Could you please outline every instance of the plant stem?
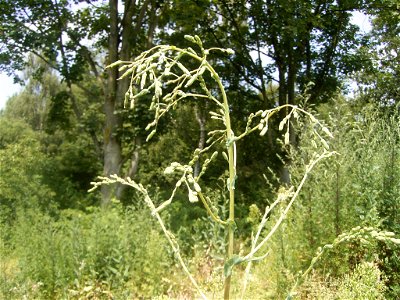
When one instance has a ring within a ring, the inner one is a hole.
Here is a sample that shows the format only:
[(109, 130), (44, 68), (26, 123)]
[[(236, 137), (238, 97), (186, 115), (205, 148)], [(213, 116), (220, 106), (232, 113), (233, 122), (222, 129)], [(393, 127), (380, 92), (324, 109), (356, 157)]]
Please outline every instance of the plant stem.
[[(212, 67), (207, 62), (207, 66), (212, 74), (217, 83), (222, 95), (223, 103), (224, 116), (226, 129), (226, 144), (228, 149), (229, 177), (229, 183), (228, 187), (229, 191), (229, 206), (228, 229), (228, 242), (227, 261), (233, 257), (234, 249), (234, 223), (235, 191), (236, 163), (235, 154), (235, 145), (234, 134), (231, 127), (230, 115), (229, 110), (229, 106), (225, 90), (221, 81), (218, 75)], [(224, 289), (224, 299), (230, 299), (231, 275), (230, 275), (225, 278)]]
[(248, 260), (252, 258), (263, 246), (273, 235), (283, 221), (286, 217), (290, 209), (300, 192), (309, 174), (313, 168), (319, 161), (323, 159), (331, 156), (335, 154), (335, 152), (329, 152), (325, 150), (322, 154), (319, 155), (313, 160), (310, 163), (306, 168), (305, 172), (302, 179), (292, 197), (286, 207), (269, 232), (266, 237), (243, 258), (244, 260)]
[[(234, 249), (234, 204), (235, 206), (234, 200), (235, 196), (234, 189), (236, 173), (235, 166), (234, 155), (234, 142), (229, 143), (233, 137), (232, 132), (230, 128), (229, 112), (226, 112), (227, 116), (226, 117), (226, 124), (228, 133), (227, 134), (227, 139), (229, 144), (228, 147), (229, 169), (229, 180), (230, 178), (228, 189), (229, 187), (229, 206), (228, 229), (228, 254), (227, 258), (228, 260), (233, 257)], [(230, 299), (230, 291), (231, 275), (226, 277), (225, 282), (224, 299)]]
[[(162, 230), (173, 250), (175, 255), (179, 262), (181, 266), (189, 278), (194, 287), (196, 288), (202, 299), (207, 300), (207, 298), (194, 278), (190, 272), (184, 261), (180, 254), (179, 247), (177, 247), (176, 242), (172, 240), (169, 232), (166, 228), (163, 221), (160, 216), (159, 213), (155, 212), (155, 216), (162, 229)], [(149, 197), (147, 201), (152, 201), (147, 194), (145, 197)]]
[(204, 196), (200, 191), (198, 194), (198, 195), (200, 198), (208, 213), (213, 220), (218, 223), (222, 225), (226, 225), (229, 223), (227, 222), (222, 220), (212, 212), (208, 204), (207, 205), (207, 201)]

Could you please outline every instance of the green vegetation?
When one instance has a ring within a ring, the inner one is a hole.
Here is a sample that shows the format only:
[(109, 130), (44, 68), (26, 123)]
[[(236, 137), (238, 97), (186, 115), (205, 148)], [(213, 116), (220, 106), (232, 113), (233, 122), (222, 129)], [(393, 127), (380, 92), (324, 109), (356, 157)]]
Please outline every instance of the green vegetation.
[[(0, 12), (4, 19), (0, 28), (0, 70), (14, 75), (25, 85), (22, 91), (10, 98), (0, 114), (0, 299), (252, 299), (398, 299), (400, 294), (400, 112), (398, 72), (399, 52), (399, 8), (396, 1), (225, 1), (105, 1), (1, 0)], [(351, 22), (352, 12), (362, 12), (371, 19), (371, 31), (363, 32)], [(350, 95), (346, 83), (350, 78), (357, 86)]]

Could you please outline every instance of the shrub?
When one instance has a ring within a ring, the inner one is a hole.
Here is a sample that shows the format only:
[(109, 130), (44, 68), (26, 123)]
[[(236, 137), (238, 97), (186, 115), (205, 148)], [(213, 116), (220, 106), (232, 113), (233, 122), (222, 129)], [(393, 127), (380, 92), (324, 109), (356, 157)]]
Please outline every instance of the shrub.
[(119, 204), (114, 204), (114, 207), (107, 211), (93, 208), (85, 212), (74, 210), (64, 210), (56, 219), (33, 209), (19, 213), (13, 229), (12, 244), (5, 249), (1, 249), (3, 271), (14, 275), (1, 278), (1, 295), (6, 299), (35, 298), (65, 298), (79, 299), (95, 295), (111, 296), (123, 299), (136, 296), (149, 297), (166, 293), (170, 284), (165, 278), (173, 267), (170, 256), (167, 251), (162, 251), (165, 244), (158, 231), (154, 229), (152, 219), (142, 216), (147, 213), (140, 209), (124, 208)]

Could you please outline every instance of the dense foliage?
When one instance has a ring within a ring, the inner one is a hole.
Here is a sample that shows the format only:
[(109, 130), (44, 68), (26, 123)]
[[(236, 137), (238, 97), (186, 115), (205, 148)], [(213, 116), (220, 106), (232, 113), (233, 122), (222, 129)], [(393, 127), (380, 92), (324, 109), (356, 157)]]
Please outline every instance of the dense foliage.
[[(182, 270), (162, 231), (138, 193), (121, 185), (104, 186), (101, 192), (87, 193), (96, 176), (116, 174), (143, 183), (158, 204), (167, 200), (179, 176), (163, 174), (171, 162), (188, 162), (195, 148), (204, 149), (207, 145), (208, 133), (218, 122), (208, 113), (216, 108), (205, 101), (184, 101), (157, 123), (157, 134), (147, 143), (145, 126), (153, 120), (152, 112), (144, 103), (153, 96), (146, 95), (132, 109), (123, 107), (129, 79), (116, 79), (125, 71), (105, 66), (118, 60), (129, 61), (155, 44), (173, 44), (185, 48), (194, 46), (183, 38), (185, 34), (201, 36), (205, 47), (233, 48), (235, 55), (213, 52), (208, 58), (220, 76), (230, 102), (229, 108), (235, 132), (244, 132), (250, 113), (274, 108), (283, 104), (297, 105), (316, 116), (334, 134), (327, 147), (337, 153), (314, 168), (292, 208), (264, 251), (269, 254), (265, 260), (254, 261), (245, 299), (283, 299), (296, 287), (295, 297), (302, 299), (398, 299), (400, 295), (400, 212), (400, 107), (399, 60), (400, 12), (397, 1), (282, 1), (278, 0), (226, 1), (174, 1), (144, 0), (106, 1), (0, 0), (0, 70), (16, 75), (25, 88), (9, 99), (0, 115), (0, 299), (130, 299), (135, 298), (184, 299), (197, 297), (196, 291)], [(251, 136), (237, 142), (237, 164), (235, 254), (247, 253), (266, 206), (273, 204), (289, 184), (298, 185), (316, 148), (314, 131), (307, 122), (291, 118), (289, 145), (283, 141), (278, 128), (279, 121), (288, 111), (283, 110), (276, 121), (271, 119), (268, 132), (263, 139)], [(180, 254), (208, 298), (222, 298), (227, 234), (223, 225), (212, 222), (200, 203), (188, 203), (187, 192), (178, 190), (174, 202), (160, 214), (180, 247)], [(202, 179), (211, 203), (224, 220), (229, 216), (229, 175), (222, 159), (210, 164)], [(352, 12), (362, 12), (371, 19), (371, 31), (363, 32), (351, 22)], [(284, 208), (280, 203), (268, 216), (262, 237), (266, 235)], [(212, 77), (206, 74), (203, 79), (215, 97), (220, 96)], [(211, 154), (204, 153), (193, 168), (197, 173)], [(239, 296), (242, 282), (232, 279), (232, 292)], [(233, 271), (241, 275), (246, 273), (245, 265), (239, 265)], [(184, 65), (195, 66), (190, 59), (183, 59)], [(137, 82), (133, 92), (138, 93), (141, 83)], [(350, 94), (346, 83), (353, 82)]]

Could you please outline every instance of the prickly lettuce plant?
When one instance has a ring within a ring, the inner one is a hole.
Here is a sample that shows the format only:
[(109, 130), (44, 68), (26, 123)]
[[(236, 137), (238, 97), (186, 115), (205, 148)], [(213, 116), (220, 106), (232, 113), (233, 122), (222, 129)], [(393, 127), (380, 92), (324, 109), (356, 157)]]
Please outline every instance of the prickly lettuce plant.
[[(319, 161), (332, 155), (328, 150), (327, 138), (332, 136), (330, 131), (311, 114), (299, 107), (289, 104), (253, 113), (248, 116), (245, 131), (236, 134), (233, 129), (230, 114), (230, 107), (222, 80), (210, 63), (209, 57), (212, 52), (219, 52), (234, 56), (234, 51), (230, 49), (212, 48), (205, 50), (199, 36), (184, 36), (187, 40), (193, 44), (197, 51), (190, 47), (184, 49), (168, 45), (161, 45), (144, 52), (132, 61), (117, 61), (108, 67), (118, 66), (123, 78), (130, 76), (130, 85), (126, 94), (125, 105), (134, 108), (136, 102), (146, 95), (152, 95), (148, 110), (154, 111), (154, 120), (145, 127), (149, 131), (147, 141), (156, 134), (160, 119), (185, 100), (200, 101), (208, 101), (212, 103), (209, 118), (217, 120), (219, 126), (208, 133), (208, 139), (204, 148), (195, 150), (189, 162), (173, 162), (165, 169), (164, 174), (173, 174), (180, 176), (175, 185), (169, 198), (159, 205), (155, 203), (145, 187), (129, 178), (122, 178), (115, 175), (100, 178), (99, 182), (93, 182), (93, 189), (103, 184), (112, 184), (117, 182), (131, 187), (142, 194), (145, 202), (160, 225), (178, 260), (195, 288), (203, 299), (207, 298), (182, 258), (179, 251), (179, 246), (173, 234), (169, 231), (160, 215), (160, 211), (166, 209), (171, 204), (178, 189), (186, 189), (189, 203), (201, 202), (213, 222), (219, 223), (226, 228), (228, 238), (224, 270), (225, 279), (224, 286), (224, 299), (230, 299), (232, 270), (236, 264), (247, 263), (241, 294), (243, 298), (246, 289), (252, 261), (263, 259), (269, 253), (263, 253), (265, 246), (284, 220), (306, 180), (307, 176)], [(282, 188), (275, 202), (267, 208), (252, 240), (251, 249), (246, 255), (238, 255), (234, 253), (235, 234), (235, 187), (237, 179), (236, 171), (237, 142), (254, 133), (264, 136), (269, 128), (270, 119), (285, 110), (286, 116), (280, 121), (279, 130), (284, 132), (283, 141), (285, 145), (289, 144), (292, 127), (288, 123), (301, 117), (308, 120), (314, 133), (315, 141), (319, 146), (320, 152), (315, 152), (305, 169), (303, 178), (298, 185)], [(229, 209), (228, 218), (223, 220), (216, 209), (211, 204), (211, 200), (202, 187), (202, 177), (207, 171), (208, 166), (214, 161), (221, 158), (226, 160), (229, 175), (226, 184), (229, 195)], [(268, 233), (264, 233), (268, 215), (279, 204), (285, 206)], [(194, 165), (201, 160), (202, 166), (199, 173), (193, 174)], [(221, 153), (217, 151), (222, 145), (224, 149)], [(206, 153), (208, 158), (204, 159)]]

